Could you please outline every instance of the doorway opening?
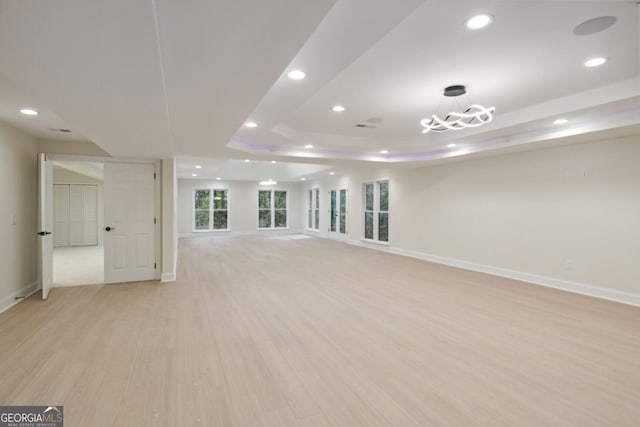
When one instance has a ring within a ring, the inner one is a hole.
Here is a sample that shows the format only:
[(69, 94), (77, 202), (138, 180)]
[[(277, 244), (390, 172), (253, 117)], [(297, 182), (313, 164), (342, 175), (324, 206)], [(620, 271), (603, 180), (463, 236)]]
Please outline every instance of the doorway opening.
[[(43, 299), (47, 299), (52, 286), (68, 286), (95, 283), (117, 283), (156, 280), (161, 279), (158, 264), (161, 255), (160, 238), (160, 185), (157, 173), (161, 162), (153, 160), (133, 160), (38, 153), (38, 236), (38, 271)], [(56, 265), (57, 274), (54, 279), (54, 240), (59, 248)], [(71, 272), (74, 277), (70, 279), (60, 275)], [(54, 164), (58, 167), (57, 177), (54, 181)], [(59, 200), (54, 204), (54, 188)]]
[(103, 203), (104, 164), (97, 162), (55, 160), (53, 164), (53, 273), (52, 287), (100, 284), (104, 282)]

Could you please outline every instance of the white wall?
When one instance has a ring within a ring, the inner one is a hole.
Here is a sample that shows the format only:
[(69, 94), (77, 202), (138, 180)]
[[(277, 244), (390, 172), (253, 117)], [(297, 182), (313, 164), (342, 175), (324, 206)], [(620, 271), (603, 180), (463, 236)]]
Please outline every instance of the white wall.
[[(36, 140), (23, 134), (10, 126), (0, 122), (0, 284), (0, 312), (15, 302), (15, 297), (27, 294), (37, 289), (37, 242), (36, 238), (37, 214), (37, 144)], [(11, 219), (15, 215), (16, 225), (11, 225)]]
[[(275, 186), (261, 187), (258, 182), (248, 181), (229, 181), (178, 179), (178, 231), (180, 237), (211, 235), (230, 235), (283, 233), (300, 232), (302, 228), (302, 220), (300, 206), (301, 200), (300, 183), (279, 183)], [(208, 188), (229, 189), (228, 211), (229, 232), (216, 231), (212, 232), (193, 232), (193, 192), (194, 188)], [(289, 226), (287, 230), (266, 231), (257, 229), (258, 221), (258, 189), (287, 190), (289, 199)]]
[(102, 184), (103, 181), (78, 173), (60, 167), (54, 166), (53, 171), (53, 183), (64, 183), (71, 184), (69, 183), (88, 184)]
[(488, 158), (464, 161), (410, 170), (394, 169), (377, 169), (304, 184), (301, 212), (306, 212), (306, 191), (317, 185), (321, 190), (321, 235), (326, 235), (328, 220), (327, 191), (332, 185), (345, 184), (349, 187), (349, 242), (360, 244), (362, 234), (361, 187), (363, 182), (383, 178), (390, 178), (390, 238), (388, 250), (590, 294), (640, 304), (640, 136), (623, 139), (559, 147)]
[(162, 160), (162, 213), (161, 217), (162, 225), (162, 263), (161, 282), (176, 281), (177, 263), (178, 234), (177, 229), (177, 187), (176, 158)]
[(38, 140), (38, 151), (43, 153), (54, 154), (63, 154), (86, 155), (93, 156), (110, 157), (109, 154), (97, 145), (92, 142), (84, 141), (85, 142), (77, 141), (51, 140), (44, 139)]

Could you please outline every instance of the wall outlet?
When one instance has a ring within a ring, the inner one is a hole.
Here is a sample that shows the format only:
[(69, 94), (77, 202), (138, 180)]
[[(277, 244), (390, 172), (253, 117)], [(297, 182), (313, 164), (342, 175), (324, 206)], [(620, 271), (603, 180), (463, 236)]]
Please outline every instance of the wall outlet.
[(17, 216), (16, 214), (12, 214), (10, 218), (10, 224), (14, 226), (17, 224)]
[(564, 269), (569, 271), (572, 270), (573, 270), (573, 263), (571, 259), (565, 259), (564, 264)]

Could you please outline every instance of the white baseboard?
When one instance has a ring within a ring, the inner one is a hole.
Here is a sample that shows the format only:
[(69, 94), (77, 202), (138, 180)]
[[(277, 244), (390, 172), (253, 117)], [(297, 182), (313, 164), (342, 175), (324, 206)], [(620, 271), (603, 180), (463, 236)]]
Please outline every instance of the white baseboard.
[(309, 236), (321, 238), (328, 239), (328, 235), (325, 231), (325, 233), (314, 230), (310, 230), (306, 229), (302, 231), (302, 234), (308, 235)]
[(24, 300), (24, 299), (15, 299), (18, 297), (25, 296), (25, 299), (30, 296), (36, 292), (40, 289), (38, 280), (20, 289), (1, 299), (0, 300), (0, 313), (4, 312), (18, 303)]
[(433, 255), (415, 251), (392, 247), (369, 244), (363, 242), (350, 240), (348, 243), (359, 246), (423, 260), (436, 263), (498, 276), (517, 280), (537, 285), (544, 286), (598, 298), (635, 306), (640, 306), (640, 295), (616, 290), (597, 287), (592, 285), (523, 272), (487, 265)]
[(176, 280), (176, 275), (174, 272), (170, 272), (166, 273), (164, 271), (161, 275), (160, 281), (163, 282), (175, 282)]
[(256, 236), (270, 236), (277, 235), (298, 234), (302, 234), (304, 230), (296, 229), (264, 229), (266, 230), (244, 231), (237, 231), (233, 232), (229, 231), (205, 232), (181, 233), (177, 234), (179, 239), (205, 237), (233, 237)]
[(220, 231), (218, 232), (203, 232), (183, 233), (179, 233), (178, 236), (179, 239), (191, 238), (206, 237), (230, 237), (243, 236), (254, 235), (258, 232), (238, 232)]

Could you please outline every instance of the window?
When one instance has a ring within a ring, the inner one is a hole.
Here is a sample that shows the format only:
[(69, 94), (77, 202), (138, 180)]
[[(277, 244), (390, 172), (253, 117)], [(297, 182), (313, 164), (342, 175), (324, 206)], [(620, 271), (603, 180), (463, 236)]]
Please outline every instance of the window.
[(228, 230), (228, 190), (224, 189), (194, 189), (194, 231)]
[(308, 219), (307, 228), (309, 229), (313, 229), (313, 200), (313, 190), (308, 190)]
[(319, 230), (320, 210), (320, 192), (318, 188), (314, 188), (315, 198), (315, 203), (314, 207), (315, 219), (314, 225), (315, 225), (314, 229), (318, 231)]
[(274, 190), (259, 190), (258, 195), (258, 229), (281, 228), (287, 228), (288, 224), (288, 199), (286, 191)]
[(320, 215), (319, 200), (319, 188), (316, 188), (308, 190), (308, 217), (307, 228), (311, 230), (318, 231), (319, 229), (319, 219)]
[(364, 239), (384, 242), (388, 242), (389, 234), (389, 180), (383, 180), (381, 181), (371, 182), (363, 184), (364, 228)]
[(378, 240), (388, 242), (388, 220), (389, 214), (388, 209), (389, 205), (388, 201), (389, 193), (389, 185), (388, 181), (382, 181), (377, 183), (379, 191), (378, 229)]
[(364, 235), (365, 239), (374, 239), (374, 183), (365, 183), (364, 186), (365, 199), (364, 222), (365, 226)]

